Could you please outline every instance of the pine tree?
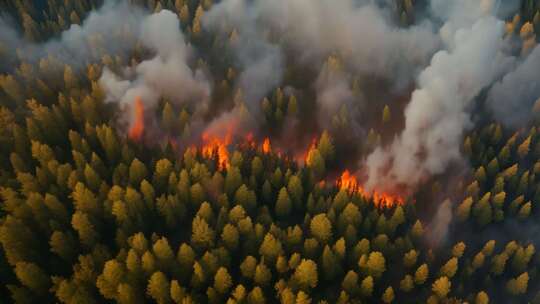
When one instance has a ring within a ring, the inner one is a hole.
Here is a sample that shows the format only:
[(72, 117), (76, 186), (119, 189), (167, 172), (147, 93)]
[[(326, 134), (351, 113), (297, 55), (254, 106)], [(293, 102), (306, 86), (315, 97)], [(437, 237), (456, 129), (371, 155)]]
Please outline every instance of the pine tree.
[(260, 254), (264, 257), (265, 261), (268, 261), (269, 263), (273, 263), (276, 261), (277, 257), (284, 253), (283, 251), (281, 242), (277, 239), (270, 233), (267, 233), (265, 236), (263, 241), (259, 249), (259, 254)]
[(359, 284), (358, 282), (358, 278), (359, 280), (357, 273), (352, 270), (350, 270), (345, 276), (343, 280), (341, 285), (342, 287), (348, 294), (353, 295), (357, 294), (359, 292), (358, 289)]
[(383, 302), (386, 303), (392, 303), (395, 297), (393, 288), (390, 285), (385, 291), (383, 294), (382, 299)]
[(422, 265), (418, 267), (415, 273), (414, 280), (417, 285), (422, 285), (427, 279), (429, 274), (429, 270), (427, 264), (422, 264)]
[(412, 249), (404, 255), (403, 260), (403, 265), (408, 268), (409, 268), (413, 267), (416, 263), (417, 262), (418, 254), (416, 250)]
[(443, 276), (447, 277), (451, 279), (455, 274), (457, 272), (458, 266), (458, 259), (455, 257), (454, 257), (449, 260), (441, 267), (440, 271), (440, 275)]
[(317, 145), (317, 149), (320, 153), (323, 158), (326, 162), (329, 162), (333, 160), (335, 155), (335, 149), (330, 136), (327, 131), (324, 131), (321, 136), (319, 140)]
[(222, 267), (220, 267), (216, 273), (216, 274), (214, 278), (214, 288), (221, 294), (226, 294), (226, 293), (232, 286), (232, 279), (228, 272), (226, 268)]
[(303, 189), (301, 181), (299, 177), (295, 175), (290, 177), (287, 187), (287, 190), (294, 204), (298, 208), (302, 205), (303, 193)]
[(114, 260), (108, 260), (105, 264), (102, 274), (97, 278), (96, 285), (103, 296), (107, 299), (115, 299), (118, 295), (118, 290), (119, 284), (124, 280), (125, 271), (122, 265), (118, 261)]
[(372, 277), (371, 276), (367, 276), (367, 277), (363, 279), (360, 285), (360, 290), (361, 294), (365, 297), (371, 297), (371, 296), (373, 292), (374, 285), (374, 281)]
[(414, 287), (414, 283), (413, 279), (411, 275), (406, 275), (400, 282), (400, 289), (405, 292), (407, 292), (411, 291)]
[(290, 198), (286, 188), (282, 187), (279, 193), (275, 206), (275, 211), (277, 215), (281, 218), (285, 218), (290, 214), (292, 207), (291, 199)]
[(148, 282), (146, 292), (149, 296), (159, 304), (168, 303), (170, 302), (170, 285), (169, 281), (165, 275), (161, 271), (153, 273)]
[(37, 265), (33, 263), (23, 262), (18, 262), (15, 266), (15, 273), (19, 281), (25, 286), (37, 294), (42, 295), (46, 294), (49, 288), (51, 282), (49, 278), (45, 272)]
[(228, 195), (232, 197), (233, 195), (236, 191), (242, 184), (242, 177), (240, 171), (237, 167), (232, 166), (228, 168), (227, 173), (225, 179), (225, 190)]
[(385, 263), (385, 259), (382, 253), (380, 252), (375, 251), (370, 253), (366, 263), (366, 267), (368, 274), (374, 277), (375, 278), (380, 278), (386, 269)]
[(226, 224), (221, 235), (221, 238), (229, 250), (233, 250), (236, 249), (239, 243), (239, 235), (238, 231), (236, 227), (230, 224)]
[(130, 184), (135, 187), (139, 186), (143, 180), (147, 177), (147, 170), (144, 164), (141, 162), (136, 158), (131, 162), (129, 169), (129, 176)]
[(326, 167), (325, 160), (322, 155), (318, 149), (311, 149), (308, 155), (306, 163), (311, 170), (316, 180), (321, 179), (324, 175), (326, 171)]
[(257, 260), (252, 256), (247, 256), (241, 264), (240, 267), (241, 272), (244, 277), (249, 278), (253, 278), (255, 274), (255, 270), (257, 266)]
[(450, 291), (451, 285), (452, 285), (448, 278), (444, 276), (436, 280), (432, 285), (432, 290), (440, 299), (444, 299), (448, 294)]
[(481, 291), (476, 295), (475, 300), (475, 304), (489, 304), (489, 297), (487, 293), (483, 291)]
[(293, 276), (295, 280), (299, 285), (302, 289), (307, 290), (310, 288), (316, 288), (318, 281), (317, 264), (311, 260), (302, 259), (302, 260), (296, 269)]
[(332, 224), (325, 214), (318, 214), (311, 219), (310, 227), (310, 231), (313, 236), (320, 242), (324, 244), (330, 241), (332, 237)]
[(382, 113), (382, 120), (383, 124), (387, 124), (391, 120), (391, 116), (390, 107), (389, 109), (388, 105), (385, 105), (383, 110)]
[(254, 271), (253, 279), (254, 283), (258, 285), (259, 286), (264, 287), (269, 285), (272, 279), (272, 274), (270, 270), (266, 265), (265, 263), (261, 262), (255, 267), (255, 273)]
[(191, 241), (193, 245), (202, 250), (204, 249), (208, 249), (212, 247), (214, 243), (214, 232), (212, 228), (208, 224), (205, 220), (199, 217), (195, 217), (192, 223), (192, 232)]

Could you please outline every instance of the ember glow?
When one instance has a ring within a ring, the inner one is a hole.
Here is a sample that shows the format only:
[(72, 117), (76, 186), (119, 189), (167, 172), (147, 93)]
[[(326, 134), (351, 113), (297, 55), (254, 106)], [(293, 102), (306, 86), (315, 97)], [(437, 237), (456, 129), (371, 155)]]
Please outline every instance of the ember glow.
[(132, 140), (139, 141), (140, 141), (144, 132), (144, 105), (140, 97), (137, 97), (134, 103), (133, 109), (134, 113), (134, 119), (131, 127), (129, 131), (129, 136)]
[[(269, 137), (265, 137), (260, 144), (257, 144), (252, 133), (240, 137), (240, 142), (239, 138), (234, 136), (230, 128), (225, 135), (220, 136), (206, 132), (202, 134), (202, 138), (203, 144), (200, 150), (203, 157), (216, 160), (219, 170), (225, 170), (229, 168), (230, 162), (229, 148), (235, 143), (241, 148), (254, 149), (258, 146), (260, 147), (259, 153), (268, 154), (272, 152), (271, 142)], [(405, 200), (402, 196), (390, 193), (375, 191), (369, 192), (361, 185), (356, 176), (346, 169), (340, 176), (336, 182), (337, 187), (350, 193), (356, 193), (372, 201), (379, 208), (390, 208), (404, 204)], [(317, 146), (317, 140), (313, 139), (309, 147), (306, 151), (295, 157), (297, 161), (305, 166), (309, 166), (312, 162), (313, 154)], [(285, 157), (278, 146), (275, 150), (277, 158)], [(319, 187), (324, 188), (327, 182), (323, 179), (318, 184)]]
[(306, 165), (310, 166), (312, 164), (313, 154), (317, 146), (317, 140), (318, 139), (314, 138), (309, 148), (303, 155), (299, 161), (303, 161)]
[(401, 196), (392, 194), (374, 191), (370, 193), (366, 192), (364, 188), (359, 185), (358, 179), (347, 170), (345, 170), (337, 181), (337, 185), (340, 189), (345, 190), (351, 193), (358, 193), (363, 196), (367, 198), (371, 198), (376, 206), (380, 208), (391, 208), (399, 205), (403, 205), (406, 201)]
[(267, 137), (266, 137), (263, 142), (262, 146), (262, 150), (264, 154), (269, 154), (271, 151), (271, 146), (270, 139)]

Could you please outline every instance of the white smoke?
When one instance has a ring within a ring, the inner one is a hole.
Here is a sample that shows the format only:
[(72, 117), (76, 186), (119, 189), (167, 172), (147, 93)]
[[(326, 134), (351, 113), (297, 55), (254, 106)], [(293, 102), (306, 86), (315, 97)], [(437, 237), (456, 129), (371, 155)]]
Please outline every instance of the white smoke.
[(234, 62), (241, 69), (236, 86), (241, 89), (250, 112), (258, 112), (259, 103), (270, 91), (281, 83), (284, 67), (283, 56), (281, 47), (267, 39), (265, 30), (258, 22), (258, 13), (245, 0), (225, 0), (213, 6), (202, 18), (203, 26), (208, 30), (220, 33), (226, 37), (234, 30), (236, 35), (235, 41), (229, 41), (233, 52)]
[[(320, 120), (323, 124), (329, 121), (342, 104), (350, 103), (351, 93), (348, 72), (355, 76), (378, 77), (389, 81), (395, 88), (404, 88), (412, 81), (417, 73), (425, 64), (440, 42), (429, 22), (401, 29), (393, 24), (391, 12), (369, 1), (283, 0), (266, 1), (262, 0), (223, 0), (203, 16), (203, 24), (209, 30), (228, 35), (235, 30), (240, 40), (233, 51), (242, 69), (239, 85), (246, 93), (248, 103), (255, 102), (257, 106), (263, 96), (271, 89), (279, 85), (284, 71), (282, 58), (284, 53), (292, 54), (293, 58), (304, 65), (317, 68), (321, 66), (329, 56), (336, 55), (342, 60), (347, 69), (340, 82), (334, 78), (331, 83), (325, 83), (319, 80), (314, 84), (318, 95), (316, 100), (319, 107)], [(256, 49), (252, 46), (264, 46)], [(258, 94), (249, 93), (254, 91)]]
[(283, 41), (295, 50), (305, 61), (314, 62), (324, 60), (330, 55), (336, 53), (358, 74), (376, 76), (390, 79), (397, 83), (412, 77), (416, 69), (424, 64), (438, 44), (438, 39), (433, 33), (432, 27), (428, 22), (408, 28), (400, 28), (392, 24), (391, 13), (368, 1), (358, 1), (346, 0), (342, 1), (308, 0), (278, 0), (276, 1), (256, 1), (257, 10), (261, 20), (284, 35)]
[(71, 66), (76, 69), (85, 68), (88, 63), (92, 61), (100, 60), (103, 53), (114, 55), (124, 53), (133, 48), (139, 24), (145, 13), (140, 8), (130, 5), (124, 1), (106, 1), (102, 7), (90, 13), (81, 25), (73, 24), (57, 38), (51, 39), (43, 43), (32, 43), (21, 38), (5, 19), (0, 18), (0, 45), (8, 46), (10, 50), (15, 51), (20, 60), (35, 63), (40, 59), (52, 55), (60, 62)]
[(143, 18), (140, 23), (138, 32), (140, 33), (138, 39), (144, 47), (155, 53), (153, 58), (140, 62), (133, 70), (126, 69), (127, 80), (117, 75), (113, 75), (110, 70), (105, 70), (100, 80), (100, 84), (104, 87), (109, 101), (119, 101), (125, 105), (131, 104), (138, 96), (148, 105), (154, 105), (160, 97), (165, 97), (174, 102), (197, 102), (197, 110), (205, 111), (208, 104), (210, 92), (210, 85), (201, 72), (192, 70), (188, 65), (188, 61), (191, 51), (185, 42), (177, 15), (167, 10), (163, 10), (158, 13), (152, 14)]
[(486, 1), (453, 1), (433, 0), (432, 7), (436, 14), (448, 19), (439, 31), (446, 47), (434, 55), (429, 66), (418, 76), (417, 89), (412, 93), (412, 98), (405, 111), (405, 128), (388, 147), (379, 147), (365, 159), (364, 164), (367, 169), (368, 180), (365, 187), (369, 190), (376, 188), (389, 191), (401, 186), (413, 188), (426, 177), (443, 172), (451, 162), (461, 160), (460, 147), (464, 131), (472, 126), (469, 111), (477, 95), (505, 72), (511, 66), (513, 59), (504, 55), (501, 51), (505, 43), (503, 39), (504, 23), (492, 16)]
[(502, 122), (509, 127), (518, 128), (531, 120), (533, 111), (532, 110), (535, 103), (540, 97), (540, 61), (540, 46), (537, 45), (533, 51), (511, 72), (504, 76), (502, 80), (494, 85), (489, 92), (487, 103), (497, 120)]
[(448, 234), (450, 224), (453, 216), (452, 211), (452, 204), (450, 200), (446, 198), (439, 206), (435, 215), (431, 221), (427, 230), (427, 238), (432, 246), (436, 246), (441, 245), (445, 242)]

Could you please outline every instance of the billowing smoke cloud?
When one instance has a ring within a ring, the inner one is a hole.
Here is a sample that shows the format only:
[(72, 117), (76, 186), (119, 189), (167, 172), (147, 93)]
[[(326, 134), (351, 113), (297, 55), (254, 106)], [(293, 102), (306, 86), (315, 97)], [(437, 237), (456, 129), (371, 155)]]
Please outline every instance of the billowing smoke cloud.
[(472, 126), (469, 111), (477, 95), (505, 72), (514, 61), (501, 52), (505, 43), (503, 39), (504, 23), (491, 16), (490, 1), (452, 1), (434, 0), (431, 5), (436, 14), (448, 19), (439, 32), (447, 48), (438, 52), (433, 57), (430, 64), (419, 76), (416, 90), (412, 93), (412, 98), (405, 111), (405, 128), (388, 147), (378, 147), (365, 161), (368, 177), (366, 189), (380, 188), (391, 191), (400, 186), (413, 188), (425, 177), (443, 172), (451, 162), (461, 160), (460, 148), (463, 132)]
[(197, 102), (197, 110), (204, 111), (208, 105), (210, 86), (208, 82), (200, 71), (193, 71), (187, 64), (190, 54), (190, 49), (186, 44), (180, 28), (180, 24), (177, 15), (165, 9), (157, 13), (147, 16), (142, 19), (139, 26), (139, 40), (143, 46), (156, 54), (153, 58), (141, 62), (133, 69), (127, 69), (125, 73), (128, 79), (125, 80), (106, 69), (99, 81), (107, 93), (107, 100), (119, 101), (123, 104), (130, 104), (139, 96), (146, 104), (154, 104), (161, 96), (176, 102), (183, 102), (188, 101)]
[(271, 42), (266, 37), (265, 29), (257, 22), (258, 14), (253, 6), (248, 5), (248, 1), (240, 0), (225, 0), (215, 5), (203, 17), (203, 26), (209, 30), (229, 36), (234, 30), (234, 36), (230, 40), (235, 62), (241, 69), (237, 85), (242, 91), (249, 110), (253, 113), (258, 111), (259, 102), (265, 97), (270, 90), (276, 87), (281, 83), (284, 66), (282, 50), (278, 45)]
[(8, 46), (11, 51), (18, 49), (17, 55), (24, 61), (35, 62), (44, 57), (50, 55), (54, 56), (57, 60), (74, 68), (85, 68), (90, 61), (100, 60), (101, 54), (121, 54), (133, 48), (135, 37), (139, 34), (133, 30), (137, 29), (144, 13), (141, 9), (130, 5), (123, 1), (107, 1), (102, 7), (90, 13), (81, 25), (72, 24), (68, 30), (64, 31), (58, 39), (52, 39), (44, 43), (32, 43), (21, 38), (12, 27), (8, 25), (7, 21), (0, 18), (0, 45)]
[(393, 80), (396, 84), (411, 78), (417, 68), (423, 66), (438, 44), (438, 40), (434, 34), (431, 25), (426, 23), (405, 28), (400, 28), (392, 24), (391, 13), (374, 4), (370, 1), (357, 1), (347, 0), (343, 1), (307, 0), (280, 0), (276, 1), (257, 1), (259, 18), (284, 35), (285, 42), (292, 47), (303, 59), (309, 62), (325, 60), (329, 55), (337, 53), (357, 74), (377, 76)]
[(22, 61), (37, 63), (41, 58), (52, 56), (60, 63), (69, 65), (76, 70), (86, 68), (87, 64), (102, 59), (103, 54), (116, 55), (124, 55), (136, 48), (137, 43), (154, 54), (152, 58), (143, 61), (136, 66), (125, 68), (119, 76), (105, 68), (99, 82), (107, 93), (106, 101), (119, 101), (124, 105), (129, 104), (139, 97), (147, 104), (153, 104), (161, 97), (165, 97), (174, 102), (182, 102), (189, 101), (196, 102), (196, 110), (204, 112), (208, 104), (210, 92), (210, 83), (200, 71), (193, 71), (188, 65), (192, 50), (185, 42), (177, 15), (170, 11), (164, 10), (158, 13), (151, 14), (125, 1), (106, 1), (102, 7), (90, 13), (80, 26), (75, 24), (61, 34), (60, 39), (52, 39), (44, 43), (32, 43), (23, 39), (2, 19), (0, 23), (2, 30), (0, 34), (0, 45), (9, 45), (11, 50), (18, 48), (17, 54)]
[[(331, 58), (321, 69), (315, 84), (316, 90), (316, 100), (318, 107), (318, 120), (321, 127), (330, 129), (332, 122), (331, 115), (337, 114), (344, 105), (347, 110), (348, 118), (355, 117), (363, 103), (362, 96), (354, 96), (350, 83), (351, 83), (350, 77), (339, 65), (335, 58)], [(352, 119), (350, 127), (356, 130), (361, 127)]]
[(504, 76), (502, 80), (494, 85), (489, 92), (487, 104), (491, 109), (496, 119), (513, 128), (518, 128), (531, 119), (533, 113), (532, 109), (535, 103), (540, 97), (540, 81), (537, 80), (540, 78), (540, 46), (536, 46), (534, 50), (511, 72)]
[(389, 10), (376, 5), (372, 1), (278, 0), (273, 1), (223, 0), (203, 16), (203, 24), (209, 29), (227, 35), (234, 31), (238, 34), (239, 40), (234, 52), (243, 70), (238, 85), (245, 91), (248, 102), (258, 102), (271, 89), (280, 84), (283, 71), (283, 53), (292, 54), (296, 60), (311, 67), (320, 67), (330, 55), (337, 55), (347, 69), (339, 79), (334, 77), (329, 83), (322, 81), (320, 76), (314, 85), (318, 95), (316, 100), (320, 108), (320, 123), (327, 124), (342, 104), (350, 103), (352, 93), (350, 89), (350, 78), (346, 73), (352, 73), (356, 76), (377, 77), (388, 80), (397, 88), (403, 88), (414, 79), (417, 71), (423, 67), (440, 42), (438, 38), (433, 32), (432, 25), (427, 22), (407, 28), (400, 28), (394, 25)]

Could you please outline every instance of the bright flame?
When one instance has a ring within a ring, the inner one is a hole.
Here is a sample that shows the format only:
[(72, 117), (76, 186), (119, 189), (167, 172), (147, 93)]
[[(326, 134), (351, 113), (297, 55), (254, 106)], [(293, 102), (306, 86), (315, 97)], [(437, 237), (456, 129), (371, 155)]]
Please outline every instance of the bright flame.
[(134, 112), (134, 121), (129, 131), (129, 136), (132, 140), (139, 141), (142, 137), (144, 130), (144, 105), (140, 97), (136, 97), (133, 110)]
[(270, 139), (267, 137), (266, 137), (263, 142), (262, 146), (262, 150), (264, 154), (269, 154), (271, 151), (271, 146)]
[(358, 184), (357, 180), (355, 176), (350, 174), (349, 170), (345, 170), (342, 174), (338, 182), (338, 187), (339, 185), (340, 189), (345, 190), (351, 192), (356, 192), (358, 189)]
[(317, 141), (316, 138), (314, 138), (309, 148), (306, 152), (302, 158), (302, 159), (306, 165), (311, 166), (313, 156), (312, 152), (316, 149), (317, 145)]
[(403, 198), (397, 195), (393, 195), (388, 193), (380, 193), (376, 191), (369, 193), (362, 188), (359, 184), (356, 177), (347, 170), (342, 173), (342, 174), (337, 183), (338, 187), (343, 190), (353, 193), (358, 193), (364, 197), (371, 198), (376, 206), (382, 208), (389, 208), (400, 205), (403, 205), (405, 201)]
[(202, 155), (207, 158), (211, 158), (216, 157), (219, 169), (222, 170), (229, 168), (230, 164), (229, 157), (229, 153), (227, 147), (231, 142), (231, 134), (229, 133), (223, 138), (218, 137), (207, 133), (203, 133), (202, 138), (204, 142), (202, 149)]

